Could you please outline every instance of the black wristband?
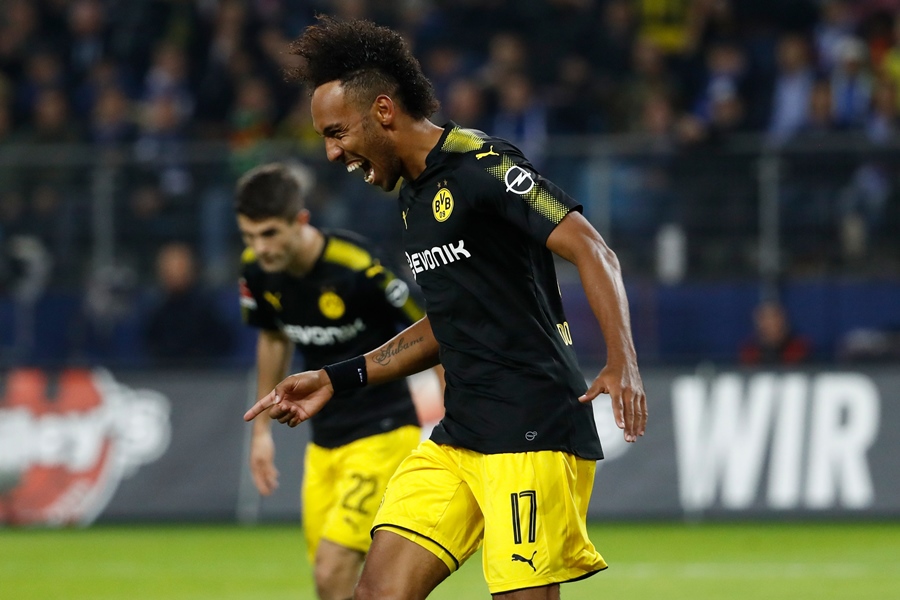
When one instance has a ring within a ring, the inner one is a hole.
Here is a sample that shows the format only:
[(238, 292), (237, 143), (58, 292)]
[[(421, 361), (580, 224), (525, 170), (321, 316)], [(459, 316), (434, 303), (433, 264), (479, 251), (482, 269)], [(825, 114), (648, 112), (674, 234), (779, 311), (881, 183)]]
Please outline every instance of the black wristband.
[(364, 356), (359, 356), (345, 361), (324, 366), (323, 368), (330, 378), (335, 393), (346, 391), (367, 386), (367, 375), (366, 360)]

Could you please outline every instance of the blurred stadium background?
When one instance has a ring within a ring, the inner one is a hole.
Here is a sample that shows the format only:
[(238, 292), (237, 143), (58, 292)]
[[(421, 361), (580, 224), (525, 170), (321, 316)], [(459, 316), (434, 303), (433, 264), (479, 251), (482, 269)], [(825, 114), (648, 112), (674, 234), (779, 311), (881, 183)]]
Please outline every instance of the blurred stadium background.
[[(253, 393), (255, 334), (241, 325), (236, 281), (241, 247), (231, 208), (231, 190), (239, 174), (264, 160), (297, 160), (314, 166), (313, 224), (355, 230), (377, 241), (403, 272), (396, 209), (392, 200), (328, 162), (311, 124), (305, 93), (282, 82), (281, 71), (293, 65), (286, 46), (319, 12), (372, 19), (403, 31), (443, 102), (438, 123), (448, 119), (512, 140), (552, 179), (577, 198), (621, 259), (631, 304), (634, 333), (653, 415), (648, 436), (632, 448), (620, 443), (605, 403), (594, 406), (609, 459), (601, 463), (590, 513), (595, 542), (622, 570), (586, 581), (573, 598), (625, 592), (636, 598), (791, 598), (900, 597), (900, 582), (890, 559), (900, 555), (900, 443), (892, 433), (900, 423), (900, 2), (894, 0), (13, 0), (1, 0), (0, 19), (0, 591), (9, 598), (113, 598), (129, 574), (146, 584), (146, 598), (307, 597), (310, 589), (296, 522), (304, 429), (277, 432), (281, 489), (262, 502), (248, 479), (243, 412)], [(589, 378), (604, 361), (604, 347), (574, 271), (560, 263), (560, 283), (579, 356)], [(247, 566), (275, 579), (277, 560), (294, 561), (300, 579), (265, 588), (216, 586)], [(435, 420), (433, 381), (414, 380), (425, 421)], [(483, 596), (478, 565), (469, 565), (473, 587), (447, 588), (456, 597)], [(204, 552), (202, 573), (162, 558)], [(114, 552), (123, 539), (158, 535), (129, 555)], [(209, 582), (209, 586), (152, 587), (173, 578)], [(140, 571), (141, 551), (159, 559), (158, 570)], [(780, 323), (787, 336), (760, 343)], [(209, 540), (236, 552), (216, 557)], [(42, 564), (60, 548), (61, 565)]]

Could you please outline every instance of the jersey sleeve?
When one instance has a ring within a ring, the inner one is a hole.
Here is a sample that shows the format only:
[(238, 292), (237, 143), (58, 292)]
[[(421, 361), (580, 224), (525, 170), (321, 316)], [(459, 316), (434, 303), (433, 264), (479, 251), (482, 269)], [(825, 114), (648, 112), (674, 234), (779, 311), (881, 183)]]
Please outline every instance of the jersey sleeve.
[(242, 318), (245, 324), (252, 327), (269, 330), (278, 330), (278, 326), (275, 313), (270, 304), (264, 300), (263, 279), (262, 273), (254, 266), (253, 257), (246, 250), (243, 257), (243, 267), (241, 276), (239, 280), (239, 296)]
[(425, 311), (410, 292), (410, 288), (406, 281), (394, 274), (390, 269), (383, 265), (376, 259), (371, 266), (362, 272), (363, 284), (369, 291), (374, 301), (379, 303), (395, 316), (396, 321), (404, 325), (409, 325), (421, 319), (425, 315)]
[(474, 168), (481, 172), (472, 179), (480, 182), (471, 198), (476, 209), (494, 213), (511, 222), (543, 245), (548, 237), (567, 214), (574, 210), (581, 212), (582, 205), (549, 180), (540, 175), (521, 154), (513, 149), (499, 153), (499, 157), (490, 163), (482, 165), (475, 162)]

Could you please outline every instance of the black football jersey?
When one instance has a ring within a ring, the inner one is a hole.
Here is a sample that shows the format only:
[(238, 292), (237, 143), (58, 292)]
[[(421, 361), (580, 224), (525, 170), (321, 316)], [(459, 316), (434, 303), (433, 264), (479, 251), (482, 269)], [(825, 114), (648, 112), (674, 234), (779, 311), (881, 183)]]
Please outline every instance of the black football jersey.
[(423, 293), (430, 322), (440, 346), (440, 358), (446, 374), (445, 417), (433, 432), (432, 440), (485, 453), (560, 450), (588, 459), (603, 458), (591, 406), (577, 401), (587, 388), (573, 351), (571, 331), (564, 314), (552, 253), (545, 247), (548, 236), (568, 213), (582, 207), (554, 184), (540, 176), (517, 148), (505, 141), (450, 123), (426, 160), (426, 169), (417, 179), (403, 184), (399, 199), (407, 261)]
[[(401, 329), (425, 316), (422, 309), (410, 295), (407, 283), (396, 276), (370, 252), (364, 239), (348, 232), (323, 232), (326, 238), (323, 251), (312, 270), (303, 277), (295, 277), (285, 273), (267, 273), (260, 268), (251, 249), (244, 250), (243, 273), (240, 283), (242, 313), (247, 324), (262, 329), (282, 331), (294, 344), (304, 359), (306, 369), (316, 369), (363, 354), (383, 344)], [(392, 430), (418, 421), (406, 380), (336, 394), (320, 413), (311, 419), (313, 442), (324, 447), (336, 447), (367, 436)]]

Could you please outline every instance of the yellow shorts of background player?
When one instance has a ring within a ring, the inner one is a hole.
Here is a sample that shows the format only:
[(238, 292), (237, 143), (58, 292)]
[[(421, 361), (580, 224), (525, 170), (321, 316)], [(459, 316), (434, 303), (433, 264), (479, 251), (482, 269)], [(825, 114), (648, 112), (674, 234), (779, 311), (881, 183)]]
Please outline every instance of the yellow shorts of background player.
[(371, 545), (371, 529), (374, 517), (381, 501), (388, 481), (398, 466), (421, 441), (420, 427), (405, 426), (392, 431), (363, 438), (336, 448), (326, 448), (310, 443), (306, 448), (304, 480), (301, 493), (303, 526), (308, 548), (309, 560), (313, 562), (320, 540), (325, 539), (347, 548), (366, 553)]
[(606, 564), (589, 539), (586, 528), (586, 515), (596, 467), (595, 461), (582, 459), (563, 452), (551, 451), (499, 454), (483, 454), (460, 448), (435, 444), (429, 440), (422, 443), (400, 466), (390, 481), (372, 530), (388, 529), (426, 548), (444, 561), (452, 572), (474, 553), (483, 542), (483, 569), (489, 591), (494, 594), (582, 579), (606, 568)]

